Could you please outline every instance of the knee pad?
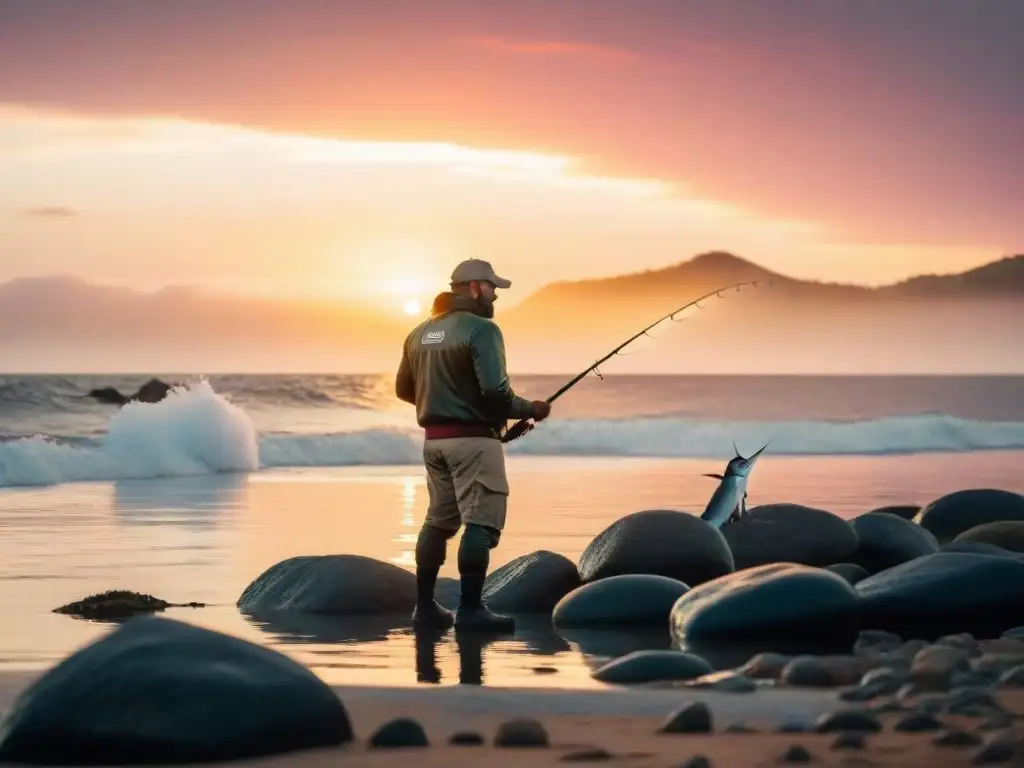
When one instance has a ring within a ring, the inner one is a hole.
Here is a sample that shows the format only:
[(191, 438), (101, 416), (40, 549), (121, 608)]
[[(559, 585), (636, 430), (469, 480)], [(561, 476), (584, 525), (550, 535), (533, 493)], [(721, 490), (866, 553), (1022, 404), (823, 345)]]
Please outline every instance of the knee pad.
[(421, 528), (416, 545), (416, 563), (423, 566), (433, 566), (439, 568), (443, 565), (446, 559), (447, 542), (456, 532), (437, 528), (425, 523)]

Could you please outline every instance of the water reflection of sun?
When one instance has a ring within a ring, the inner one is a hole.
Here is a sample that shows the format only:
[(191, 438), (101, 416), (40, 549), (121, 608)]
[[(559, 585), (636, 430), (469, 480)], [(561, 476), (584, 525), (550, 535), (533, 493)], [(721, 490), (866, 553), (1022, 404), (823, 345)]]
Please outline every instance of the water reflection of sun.
[(402, 532), (394, 538), (399, 547), (399, 553), (390, 560), (399, 566), (410, 566), (415, 565), (415, 543), (418, 536), (418, 528), (416, 524), (416, 512), (417, 488), (423, 484), (423, 479), (410, 476), (401, 478), (401, 489), (400, 494), (402, 510), (401, 521)]

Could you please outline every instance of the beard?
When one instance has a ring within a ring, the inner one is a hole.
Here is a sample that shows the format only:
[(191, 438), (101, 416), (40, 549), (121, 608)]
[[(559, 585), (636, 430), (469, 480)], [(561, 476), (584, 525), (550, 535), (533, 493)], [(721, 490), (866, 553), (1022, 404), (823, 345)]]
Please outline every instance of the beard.
[(494, 318), (494, 300), (485, 297), (482, 295), (475, 300), (483, 311), (483, 315), (488, 318)]

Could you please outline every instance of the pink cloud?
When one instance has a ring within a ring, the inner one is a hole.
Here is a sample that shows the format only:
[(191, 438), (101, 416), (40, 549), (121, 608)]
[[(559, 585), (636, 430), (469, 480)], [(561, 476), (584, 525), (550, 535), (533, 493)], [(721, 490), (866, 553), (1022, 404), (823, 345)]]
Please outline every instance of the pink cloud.
[(641, 58), (639, 54), (625, 49), (607, 45), (556, 40), (515, 40), (493, 36), (471, 36), (460, 41), (465, 44), (493, 52), (521, 54), (575, 56), (583, 56), (607, 60), (633, 61)]

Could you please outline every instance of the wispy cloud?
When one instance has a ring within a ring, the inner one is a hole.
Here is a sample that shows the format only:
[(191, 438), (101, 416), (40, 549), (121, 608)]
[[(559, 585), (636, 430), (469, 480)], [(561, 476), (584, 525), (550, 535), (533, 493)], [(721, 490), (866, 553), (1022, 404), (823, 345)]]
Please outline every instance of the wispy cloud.
[(23, 210), (23, 214), (32, 218), (59, 219), (71, 218), (77, 215), (77, 212), (72, 208), (64, 206), (39, 206), (27, 208)]
[(605, 60), (634, 61), (641, 58), (640, 54), (627, 49), (600, 44), (559, 40), (518, 40), (494, 36), (470, 36), (459, 41), (463, 44), (494, 52), (533, 55), (564, 56), (579, 56)]

